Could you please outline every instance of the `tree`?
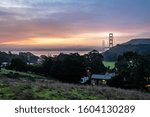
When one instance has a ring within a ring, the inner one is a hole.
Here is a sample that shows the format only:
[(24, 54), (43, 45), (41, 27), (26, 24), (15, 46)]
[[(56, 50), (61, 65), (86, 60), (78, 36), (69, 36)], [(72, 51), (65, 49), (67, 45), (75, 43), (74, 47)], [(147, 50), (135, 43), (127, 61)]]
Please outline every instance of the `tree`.
[(150, 77), (150, 57), (146, 56), (143, 56), (133, 52), (127, 52), (120, 56), (119, 55), (118, 60), (116, 64), (117, 72), (117, 76), (112, 79), (109, 83), (109, 85), (117, 87), (132, 89), (142, 89), (142, 91), (145, 87), (145, 85), (150, 81), (146, 81), (146, 77)]
[(54, 62), (52, 69), (52, 73), (54, 77), (58, 78), (59, 80), (67, 82), (78, 83), (81, 78), (84, 74), (85, 70), (84, 62), (83, 59), (84, 61), (83, 57), (76, 53), (74, 54), (70, 54), (68, 55), (64, 54), (60, 54), (56, 59)]
[(99, 73), (97, 74), (101, 73), (105, 73), (106, 72), (106, 68), (102, 62), (103, 58), (103, 56), (96, 50), (94, 50), (85, 55), (84, 56), (85, 61), (83, 62), (85, 62), (85, 66), (88, 67), (90, 67), (92, 71), (92, 73)]
[(0, 63), (0, 73), (1, 71), (1, 61)]
[(19, 52), (19, 55), (18, 55), (20, 59), (26, 62), (31, 63), (36, 63), (39, 58), (40, 57), (36, 56), (29, 52), (25, 53), (21, 52)]
[(46, 75), (51, 75), (51, 73), (52, 69), (51, 69), (53, 65), (54, 62), (52, 57), (46, 57), (46, 56), (42, 59), (44, 59), (42, 66), (42, 73)]
[(27, 64), (25, 62), (18, 58), (14, 59), (12, 59), (11, 62), (11, 64), (6, 68), (18, 71), (27, 71), (26, 66), (27, 68)]

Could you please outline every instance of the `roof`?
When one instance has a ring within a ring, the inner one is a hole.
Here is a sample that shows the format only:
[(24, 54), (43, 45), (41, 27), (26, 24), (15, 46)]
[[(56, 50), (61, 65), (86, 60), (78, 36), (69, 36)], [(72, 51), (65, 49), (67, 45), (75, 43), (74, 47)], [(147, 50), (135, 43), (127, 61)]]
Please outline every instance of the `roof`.
[(8, 64), (8, 62), (2, 62), (3, 66), (5, 64)]
[(110, 80), (113, 76), (112, 74), (107, 74), (103, 75), (99, 74), (93, 74), (91, 78), (94, 79), (106, 80)]

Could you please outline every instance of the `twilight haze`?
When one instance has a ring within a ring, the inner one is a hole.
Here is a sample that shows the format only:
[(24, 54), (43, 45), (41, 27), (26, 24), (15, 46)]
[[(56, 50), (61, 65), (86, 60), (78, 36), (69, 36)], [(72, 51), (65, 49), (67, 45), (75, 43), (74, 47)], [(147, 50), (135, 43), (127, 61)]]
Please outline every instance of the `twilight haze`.
[(115, 38), (115, 44), (123, 43), (133, 38), (146, 38), (150, 37), (150, 0), (1, 0), (0, 3), (0, 50), (4, 49), (37, 48), (92, 48), (100, 46), (104, 39), (107, 45), (108, 40), (108, 33), (113, 31)]

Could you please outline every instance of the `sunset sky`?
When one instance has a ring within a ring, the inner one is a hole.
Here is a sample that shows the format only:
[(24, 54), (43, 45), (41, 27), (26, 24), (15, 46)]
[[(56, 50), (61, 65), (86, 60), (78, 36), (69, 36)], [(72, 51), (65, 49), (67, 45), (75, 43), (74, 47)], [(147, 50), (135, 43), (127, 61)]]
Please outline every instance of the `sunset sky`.
[(150, 38), (150, 0), (0, 0), (0, 50), (6, 49), (29, 48), (81, 48), (85, 47), (86, 48), (90, 47), (94, 48), (102, 45), (102, 42), (104, 39), (107, 46), (109, 32), (113, 32), (115, 37), (115, 44), (122, 43), (134, 38)]

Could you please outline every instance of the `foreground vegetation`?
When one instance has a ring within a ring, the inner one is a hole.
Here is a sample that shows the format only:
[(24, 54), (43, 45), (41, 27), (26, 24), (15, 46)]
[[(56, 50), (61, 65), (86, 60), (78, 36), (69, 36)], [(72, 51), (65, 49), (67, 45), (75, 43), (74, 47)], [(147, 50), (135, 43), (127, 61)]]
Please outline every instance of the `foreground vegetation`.
[[(150, 99), (150, 94), (146, 93), (143, 93), (139, 91), (129, 90), (125, 90), (117, 88), (106, 87), (96, 86), (75, 85), (75, 84), (62, 83), (57, 81), (51, 80), (49, 80), (45, 78), (42, 79), (38, 77), (38, 76), (34, 78), (32, 75), (32, 77), (28, 75), (27, 76), (23, 76), (19, 74), (18, 73), (18, 77), (9, 77), (6, 75), (0, 75), (0, 99), (6, 99), (11, 100), (9, 99), (18, 100), (38, 100), (36, 99), (43, 100), (94, 100), (112, 100), (121, 99), (125, 100), (130, 99), (130, 100), (141, 99)], [(14, 75), (13, 73), (12, 76)]]
[(37, 78), (43, 79), (46, 78), (46, 77), (39, 75), (31, 73), (22, 72), (11, 70), (5, 69), (1, 69), (0, 75), (5, 75), (9, 77), (13, 77), (13, 75), (16, 79), (17, 76), (21, 77), (19, 76), (24, 77)]
[[(51, 77), (52, 77), (62, 82), (78, 84), (82, 77), (87, 77), (91, 78), (92, 74), (99, 74), (103, 75), (107, 73), (111, 73), (116, 75), (107, 81), (107, 85), (113, 87), (127, 89), (134, 89), (144, 91), (149, 91), (150, 77), (150, 55), (141, 55), (137, 53), (133, 52), (127, 52), (122, 55), (119, 56), (117, 61), (115, 63), (113, 62), (109, 62), (103, 61), (103, 56), (96, 50), (94, 50), (84, 55), (80, 55), (77, 53), (64, 54), (62, 53), (57, 56), (41, 56), (40, 60), (37, 61), (40, 63), (32, 64), (24, 60), (23, 57), (27, 55), (25, 54), (22, 58), (22, 53), (20, 58), (13, 58), (10, 63), (7, 64), (7, 66), (3, 66), (3, 64), (1, 64), (3, 68), (7, 68), (7, 71), (5, 70), (2, 69), (2, 73), (6, 72), (4, 75), (10, 78), (20, 78), (18, 74), (22, 77), (27, 76), (27, 78), (29, 77), (33, 77), (30, 79), (34, 80), (42, 78), (38, 76)], [(91, 80), (89, 80), (84, 84), (90, 84)], [(18, 72), (14, 72), (14, 70), (16, 71)], [(9, 71), (8, 75), (7, 72), (8, 71)]]
[(87, 76), (87, 70), (90, 70), (91, 73), (99, 74), (102, 73), (104, 74), (107, 70), (107, 69), (102, 62), (103, 58), (103, 56), (96, 50), (94, 50), (84, 55), (79, 55), (78, 53), (74, 53), (66, 54), (61, 53), (57, 56), (50, 56), (48, 57), (43, 55), (40, 59), (41, 62), (37, 64), (27, 64), (27, 62), (22, 59), (18, 58), (13, 58), (10, 63), (6, 67), (6, 69), (24, 72), (30, 72), (36, 74), (47, 76), (51, 76), (60, 81), (71, 83), (79, 83), (80, 79), (85, 76)]

